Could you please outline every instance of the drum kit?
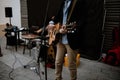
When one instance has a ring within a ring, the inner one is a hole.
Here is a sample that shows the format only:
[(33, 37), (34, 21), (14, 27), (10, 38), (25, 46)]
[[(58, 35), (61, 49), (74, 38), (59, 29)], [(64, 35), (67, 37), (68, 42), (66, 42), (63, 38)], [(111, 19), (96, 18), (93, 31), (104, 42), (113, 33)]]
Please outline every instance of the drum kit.
[[(48, 37), (39, 36), (34, 34), (26, 34), (22, 35), (22, 37), (23, 39), (28, 40), (27, 46), (28, 45), (29, 45), (29, 49), (31, 49), (32, 50), (35, 46), (38, 52), (36, 59), (37, 57), (36, 61), (37, 59), (36, 63), (38, 64), (38, 68), (40, 68), (42, 61), (43, 62), (45, 63), (44, 68), (45, 69), (41, 72), (44, 73), (44, 77), (47, 73), (46, 69), (47, 71), (46, 67), (49, 67), (54, 68), (55, 64), (54, 66), (55, 62), (55, 51), (53, 45), (49, 45), (48, 42)], [(41, 73), (39, 69), (37, 69), (38, 71), (37, 72), (40, 76), (40, 72)], [(43, 61), (42, 60), (41, 62), (41, 58), (44, 58)], [(35, 51), (34, 54), (32, 53), (34, 55), (35, 55)], [(25, 52), (24, 50), (26, 49), (22, 50)], [(26, 68), (26, 66), (23, 67)], [(26, 45), (26, 40), (25, 42)], [(42, 73), (41, 75), (43, 75)], [(34, 43), (36, 44), (33, 44)]]

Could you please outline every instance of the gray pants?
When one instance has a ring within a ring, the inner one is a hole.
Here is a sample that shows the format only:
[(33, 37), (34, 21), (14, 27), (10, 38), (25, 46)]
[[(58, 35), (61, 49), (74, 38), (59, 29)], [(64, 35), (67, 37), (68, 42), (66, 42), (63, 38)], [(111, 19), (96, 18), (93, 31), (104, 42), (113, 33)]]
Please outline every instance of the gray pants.
[(56, 60), (55, 63), (55, 70), (56, 80), (62, 80), (62, 71), (64, 60), (64, 56), (67, 50), (68, 62), (68, 67), (70, 72), (71, 80), (76, 80), (77, 76), (77, 72), (76, 61), (77, 52), (71, 49), (69, 45), (67, 44), (58, 43), (57, 46)]

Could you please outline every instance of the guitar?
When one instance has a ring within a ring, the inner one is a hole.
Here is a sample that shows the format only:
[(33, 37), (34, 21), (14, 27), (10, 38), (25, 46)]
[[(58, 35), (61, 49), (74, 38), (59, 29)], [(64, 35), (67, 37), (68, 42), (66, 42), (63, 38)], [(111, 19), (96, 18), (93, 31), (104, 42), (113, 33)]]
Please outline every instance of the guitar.
[[(56, 38), (56, 34), (58, 34), (62, 26), (61, 27), (60, 23), (57, 23), (52, 30), (50, 30), (48, 34), (49, 36), (48, 44), (51, 45), (53, 42), (53, 40), (54, 42)], [(76, 30), (75, 26), (76, 22), (71, 22), (73, 23), (67, 24), (66, 23), (65, 27), (67, 31), (67, 33), (74, 33)]]

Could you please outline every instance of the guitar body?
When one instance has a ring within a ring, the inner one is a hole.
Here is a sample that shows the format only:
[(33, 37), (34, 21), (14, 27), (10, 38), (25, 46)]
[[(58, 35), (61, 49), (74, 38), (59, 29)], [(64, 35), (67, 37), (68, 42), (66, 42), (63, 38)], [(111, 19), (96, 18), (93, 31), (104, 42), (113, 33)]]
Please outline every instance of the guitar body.
[[(53, 44), (51, 43), (57, 44), (55, 43), (59, 42), (60, 39), (62, 34), (60, 33), (59, 32), (59, 31), (61, 27), (60, 23), (57, 23), (52, 30), (50, 30), (48, 34), (49, 36), (48, 44), (51, 45)], [(76, 32), (76, 30), (75, 26), (76, 22), (72, 22), (74, 23), (71, 23), (67, 25), (65, 25), (65, 29), (67, 30), (67, 33), (74, 33), (75, 30)]]

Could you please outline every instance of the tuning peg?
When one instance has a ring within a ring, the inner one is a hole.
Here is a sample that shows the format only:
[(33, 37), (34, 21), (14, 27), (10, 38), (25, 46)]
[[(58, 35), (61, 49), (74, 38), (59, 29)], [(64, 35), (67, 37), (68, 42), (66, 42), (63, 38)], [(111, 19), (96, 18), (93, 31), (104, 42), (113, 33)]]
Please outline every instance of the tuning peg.
[(76, 32), (74, 31), (74, 30), (70, 32), (72, 33)]
[(72, 22), (75, 24), (76, 24), (76, 21)]

